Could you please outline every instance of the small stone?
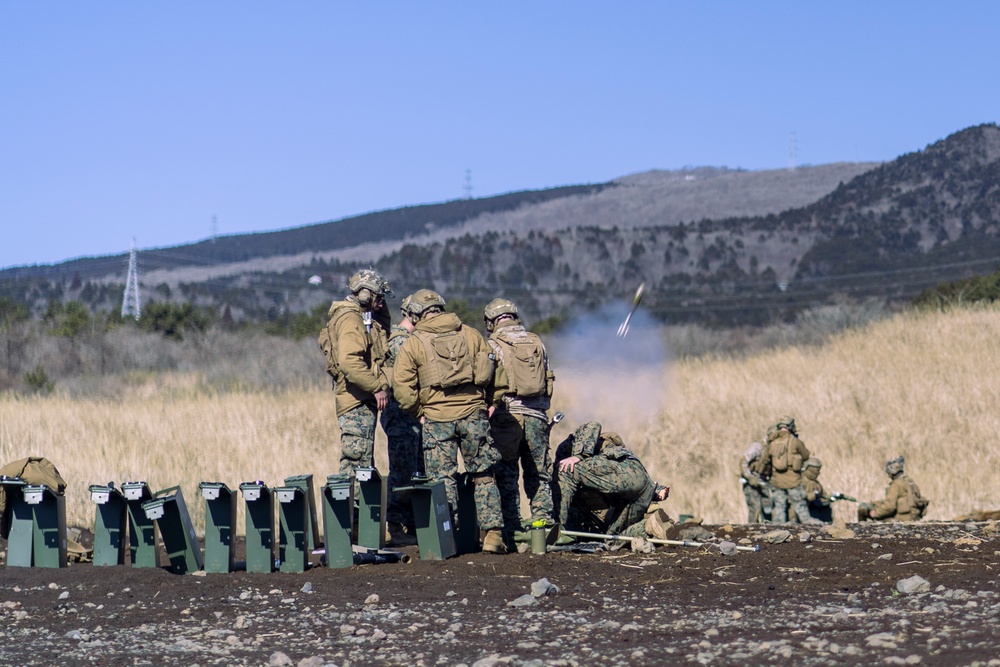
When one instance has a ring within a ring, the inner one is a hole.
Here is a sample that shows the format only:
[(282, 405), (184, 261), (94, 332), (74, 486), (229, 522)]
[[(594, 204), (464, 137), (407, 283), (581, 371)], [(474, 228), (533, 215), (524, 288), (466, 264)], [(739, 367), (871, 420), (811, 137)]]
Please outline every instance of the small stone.
[(378, 594), (373, 593), (366, 598), (364, 604), (367, 605), (377, 605), (381, 599)]
[(68, 591), (62, 591), (58, 597), (59, 600), (63, 600), (68, 599), (70, 595)]
[(532, 594), (525, 594), (508, 603), (507, 606), (516, 607), (525, 607), (537, 604), (537, 599)]
[(280, 651), (272, 652), (268, 662), (269, 667), (283, 667), (294, 664), (293, 663), (292, 659), (286, 654)]
[(734, 542), (728, 541), (722, 541), (719, 545), (720, 550), (723, 555), (729, 556), (734, 555), (737, 551), (737, 546)]
[(926, 592), (930, 591), (930, 583), (918, 575), (914, 575), (909, 578), (897, 581), (896, 588), (900, 593), (907, 594)]
[(324, 659), (318, 656), (310, 656), (312, 657), (305, 658), (301, 660), (297, 663), (297, 667), (323, 667), (325, 663)]
[(313, 586), (311, 582), (305, 582), (300, 591), (304, 593), (312, 593), (313, 591)]
[(543, 578), (531, 584), (531, 595), (537, 598), (545, 596), (558, 594), (561, 590), (546, 578)]
[(812, 538), (811, 534), (807, 531), (803, 531), (799, 533), (798, 539), (800, 543), (806, 543), (810, 542)]
[(247, 619), (245, 615), (238, 615), (234, 623), (234, 628), (239, 629), (243, 629), (248, 628), (250, 624)]
[(779, 544), (788, 541), (791, 537), (791, 533), (787, 530), (780, 529), (769, 532), (765, 535), (765, 539), (772, 544)]

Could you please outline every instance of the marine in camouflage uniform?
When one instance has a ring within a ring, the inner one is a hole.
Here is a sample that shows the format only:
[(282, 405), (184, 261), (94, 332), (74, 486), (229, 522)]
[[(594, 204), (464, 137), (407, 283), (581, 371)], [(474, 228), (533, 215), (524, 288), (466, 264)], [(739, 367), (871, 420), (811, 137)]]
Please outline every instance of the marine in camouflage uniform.
[[(642, 463), (623, 443), (619, 435), (612, 432), (602, 433), (602, 426), (597, 422), (586, 422), (557, 447), (553, 491), (557, 503), (560, 523), (569, 529), (592, 528), (601, 533), (637, 538), (644, 538), (651, 534), (661, 538), (662, 525), (653, 531), (647, 512), (653, 502), (664, 500), (670, 489), (652, 480)], [(602, 517), (590, 511), (597, 497), (608, 507)]]
[[(414, 332), (398, 350), (394, 364), (393, 389), (401, 408), (411, 416), (421, 420), (423, 428), (422, 440), (425, 470), (430, 482), (444, 482), (453, 521), (457, 517), (458, 499), (457, 482), (459, 450), (473, 483), (479, 529), (485, 531), (482, 550), (493, 553), (506, 553), (506, 548), (501, 532), (503, 524), (499, 494), (494, 477), (494, 465), (500, 458), (491, 438), (484, 390), (492, 378), (492, 363), (489, 359), (488, 347), (479, 332), (462, 324), (456, 314), (444, 312), (444, 298), (429, 290), (419, 290), (411, 296), (410, 313), (416, 320)], [(446, 387), (443, 381), (442, 359), (430, 358), (426, 349), (446, 339), (457, 341), (455, 350), (464, 347), (464, 355), (451, 360), (450, 365), (462, 382)]]
[(797, 435), (794, 418), (785, 416), (776, 423), (774, 432), (769, 438), (766, 452), (771, 470), (770, 483), (773, 488), (771, 496), (772, 502), (772, 520), (775, 524), (788, 522), (789, 507), (795, 513), (799, 521), (804, 524), (813, 524), (818, 522), (810, 516), (806, 500), (806, 494), (802, 482), (801, 470), (803, 462), (811, 455)]
[(762, 462), (765, 447), (759, 442), (753, 442), (745, 452), (741, 459), (739, 472), (748, 512), (748, 523), (764, 523), (771, 518), (771, 489), (765, 476), (765, 469)]
[(830, 495), (826, 493), (818, 478), (823, 464), (818, 458), (812, 457), (803, 462), (802, 477), (802, 482), (806, 495), (806, 500), (810, 514), (815, 519), (827, 523), (832, 523), (833, 519), (832, 512), (832, 504), (833, 500)]
[(547, 412), (550, 407), (555, 376), (549, 366), (548, 357), (543, 345), (539, 374), (544, 376), (545, 386), (542, 393), (529, 396), (520, 393), (506, 371), (506, 364), (518, 362), (509, 358), (515, 353), (507, 341), (526, 340), (534, 335), (526, 331), (519, 318), (516, 305), (507, 299), (499, 298), (490, 302), (484, 309), (484, 321), (490, 334), (488, 342), (496, 358), (496, 369), (493, 382), (487, 391), (491, 427), (494, 443), (501, 455), (501, 461), (496, 464), (496, 481), (500, 494), (505, 530), (509, 534), (521, 528), (519, 477), (523, 476), (525, 494), (529, 501), (532, 522), (554, 523), (551, 485), (552, 475), (552, 462), (549, 451), (549, 437), (550, 429)]
[(923, 498), (917, 486), (904, 472), (905, 457), (900, 456), (886, 462), (884, 469), (891, 481), (884, 498), (873, 503), (861, 503), (858, 508), (859, 520), (898, 521), (916, 521), (922, 518), (930, 501)]
[(341, 435), (340, 473), (353, 475), (358, 467), (373, 467), (376, 414), (387, 406), (390, 380), (383, 368), (387, 345), (387, 331), (390, 325), (390, 317), (384, 298), (392, 292), (386, 280), (374, 270), (366, 269), (353, 275), (348, 282), (351, 294), (341, 301), (333, 302), (328, 312), (329, 322), (320, 335), (319, 343), (328, 360), (327, 371), (332, 376), (336, 402), (336, 412)]
[[(380, 413), (380, 421), (388, 440), (389, 475), (388, 479), (389, 493), (386, 515), (390, 533), (397, 542), (397, 527), (405, 527), (409, 533), (414, 534), (415, 528), (414, 516), (408, 493), (395, 493), (394, 488), (410, 485), (413, 473), (423, 472), (423, 456), (421, 446), (421, 426), (418, 420), (403, 411), (394, 395), (390, 394), (387, 408)], [(399, 350), (409, 337), (413, 329), (408, 313), (409, 296), (403, 301), (402, 320), (398, 325), (393, 325), (389, 336), (385, 367), (390, 376)]]

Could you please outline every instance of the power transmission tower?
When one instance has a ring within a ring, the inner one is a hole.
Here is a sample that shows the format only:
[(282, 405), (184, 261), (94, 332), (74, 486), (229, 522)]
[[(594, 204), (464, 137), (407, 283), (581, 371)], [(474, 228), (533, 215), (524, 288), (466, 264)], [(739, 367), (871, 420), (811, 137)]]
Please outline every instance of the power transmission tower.
[(137, 261), (137, 252), (135, 239), (133, 238), (131, 247), (128, 272), (121, 311), (121, 317), (124, 318), (130, 316), (139, 321), (141, 313)]
[(463, 188), (465, 196), (465, 199), (472, 199), (472, 194), (473, 190), (471, 169), (467, 168), (465, 170), (465, 180)]

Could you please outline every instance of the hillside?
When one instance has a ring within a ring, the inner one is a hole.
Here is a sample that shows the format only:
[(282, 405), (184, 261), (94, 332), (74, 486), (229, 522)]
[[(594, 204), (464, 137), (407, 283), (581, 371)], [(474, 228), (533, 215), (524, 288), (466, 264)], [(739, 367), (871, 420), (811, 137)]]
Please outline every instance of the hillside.
[[(143, 298), (166, 299), (192, 299), (203, 305), (227, 303), (237, 316), (264, 317), (277, 309), (300, 311), (328, 298), (323, 290), (311, 289), (304, 279), (318, 272), (338, 285), (344, 283), (341, 274), (412, 244), (429, 245), (489, 231), (550, 232), (572, 226), (640, 228), (705, 218), (774, 213), (814, 201), (840, 184), (871, 168), (874, 164), (838, 164), (787, 170), (753, 172), (715, 168), (649, 172), (627, 176), (605, 184), (568, 187), (397, 209), (338, 221), (268, 233), (225, 237), (190, 245), (140, 252)], [(32, 303), (37, 311), (51, 298), (81, 299), (95, 308), (114, 308), (120, 297), (127, 260), (123, 255), (75, 260), (51, 266), (32, 266), (0, 271), (0, 295)]]
[[(434, 287), (447, 297), (478, 305), (501, 293), (517, 301), (528, 321), (590, 308), (627, 297), (641, 281), (648, 286), (645, 305), (660, 321), (728, 324), (759, 324), (789, 319), (802, 310), (843, 296), (906, 302), (931, 285), (994, 270), (1000, 261), (1000, 127), (988, 124), (962, 130), (921, 150), (880, 165), (832, 165), (788, 171), (748, 172), (706, 168), (674, 172), (646, 172), (603, 184), (404, 209), (339, 222), (238, 239), (255, 247), (258, 239), (275, 250), (253, 255), (228, 248), (225, 262), (199, 255), (194, 246), (141, 253), (144, 298), (190, 302), (220, 310), (226, 305), (235, 319), (278, 319), (309, 310), (341, 292), (347, 276), (359, 266), (372, 264), (390, 278), (398, 297), (422, 287)], [(0, 295), (29, 303), (39, 312), (50, 299), (80, 299), (94, 308), (117, 308), (123, 281), (122, 258), (0, 272)], [(336, 229), (363, 229), (337, 241)], [(309, 283), (315, 275), (323, 285)]]

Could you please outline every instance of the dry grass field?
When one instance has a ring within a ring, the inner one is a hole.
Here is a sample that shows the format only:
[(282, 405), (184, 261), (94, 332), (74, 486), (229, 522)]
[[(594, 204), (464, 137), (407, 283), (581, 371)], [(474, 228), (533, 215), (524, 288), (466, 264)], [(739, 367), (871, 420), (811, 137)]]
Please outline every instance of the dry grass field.
[[(822, 345), (777, 349), (742, 358), (702, 357), (670, 362), (668, 351), (648, 352), (603, 365), (560, 353), (560, 340), (549, 346), (558, 376), (554, 406), (568, 417), (553, 430), (553, 446), (583, 420), (596, 419), (623, 435), (656, 478), (670, 485), (673, 512), (696, 514), (713, 523), (746, 520), (737, 474), (739, 457), (750, 442), (761, 437), (768, 424), (784, 413), (795, 415), (803, 441), (824, 463), (821, 479), (827, 488), (868, 500), (881, 496), (887, 482), (881, 466), (888, 457), (905, 454), (908, 472), (932, 501), (927, 518), (946, 519), (973, 509), (996, 507), (1000, 422), (1000, 376), (995, 372), (1000, 353), (1000, 307), (985, 307), (938, 313), (907, 312), (874, 324), (835, 335)], [(231, 487), (256, 478), (277, 486), (286, 476), (313, 473), (319, 486), (337, 468), (338, 448), (332, 395), (320, 379), (299, 389), (213, 391), (197, 371), (151, 375), (122, 399), (6, 395), (0, 396), (0, 462), (37, 454), (52, 459), (69, 482), (67, 502), (70, 524), (92, 525), (94, 510), (87, 491), (88, 484), (145, 480), (154, 490), (180, 484), (198, 525), (204, 520), (197, 486), (200, 481), (223, 481)], [(384, 437), (379, 433), (377, 464), (385, 471)], [(837, 515), (849, 520), (855, 506), (838, 502)], [(607, 350), (592, 345), (595, 361)]]

